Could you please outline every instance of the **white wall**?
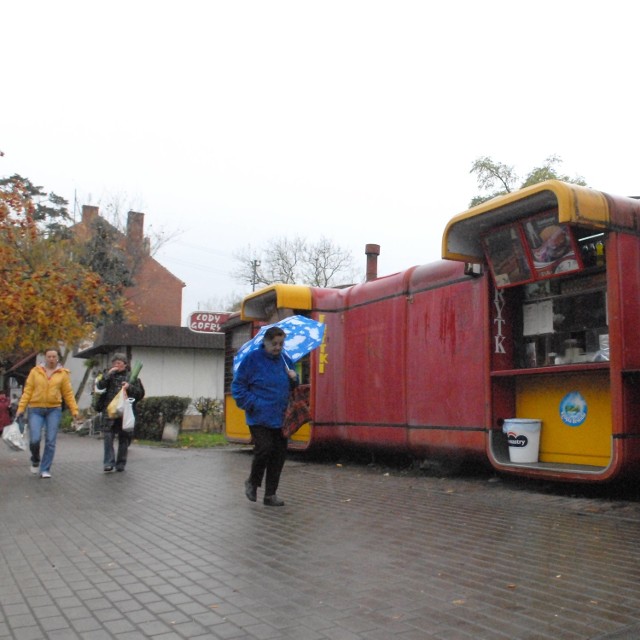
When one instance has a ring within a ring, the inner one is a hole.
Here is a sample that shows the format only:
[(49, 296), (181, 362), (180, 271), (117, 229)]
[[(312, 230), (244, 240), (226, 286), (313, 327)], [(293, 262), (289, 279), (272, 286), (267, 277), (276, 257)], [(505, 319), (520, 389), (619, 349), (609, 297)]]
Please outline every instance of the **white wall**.
[[(224, 393), (224, 354), (221, 350), (155, 348), (143, 347), (134, 348), (132, 349), (131, 362), (139, 360), (144, 364), (140, 374), (148, 397), (175, 395), (183, 397), (189, 397), (194, 400), (202, 396), (222, 400)], [(71, 370), (73, 389), (77, 390), (86, 369), (84, 365), (85, 360), (78, 358), (68, 358), (65, 366)], [(86, 386), (79, 403), (81, 410), (90, 407), (93, 376)], [(101, 356), (102, 361), (97, 371), (108, 368), (108, 358)]]
[(165, 396), (169, 395), (186, 396), (196, 399), (201, 396), (222, 399), (224, 386), (224, 355), (222, 351), (177, 349), (141, 349), (132, 351), (132, 362), (140, 360), (144, 365), (140, 375), (143, 381), (147, 396)]

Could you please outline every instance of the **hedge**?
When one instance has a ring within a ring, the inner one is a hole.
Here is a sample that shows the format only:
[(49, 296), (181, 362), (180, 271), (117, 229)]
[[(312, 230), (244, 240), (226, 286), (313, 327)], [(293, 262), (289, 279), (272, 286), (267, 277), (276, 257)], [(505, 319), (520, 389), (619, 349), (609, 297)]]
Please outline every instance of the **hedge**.
[(138, 439), (153, 440), (161, 441), (165, 424), (170, 423), (181, 425), (185, 413), (191, 401), (190, 397), (166, 396), (160, 397), (148, 397), (135, 404), (136, 422), (134, 437)]

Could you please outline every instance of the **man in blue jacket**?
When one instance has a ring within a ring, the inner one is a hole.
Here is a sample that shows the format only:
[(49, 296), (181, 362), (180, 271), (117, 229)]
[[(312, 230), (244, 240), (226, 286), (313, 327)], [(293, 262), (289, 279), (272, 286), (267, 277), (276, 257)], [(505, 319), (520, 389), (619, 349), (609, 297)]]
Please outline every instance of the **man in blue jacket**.
[(241, 362), (232, 383), (232, 394), (238, 406), (245, 411), (246, 420), (254, 443), (254, 454), (250, 475), (245, 484), (245, 495), (252, 502), (257, 501), (257, 488), (261, 486), (266, 471), (265, 493), (263, 501), (266, 506), (283, 506), (285, 502), (276, 495), (282, 469), (286, 458), (287, 440), (282, 434), (281, 428), (288, 403), (291, 389), (297, 385), (298, 379), (291, 360), (284, 352), (285, 331), (278, 327), (270, 327), (265, 333), (261, 347), (249, 353)]

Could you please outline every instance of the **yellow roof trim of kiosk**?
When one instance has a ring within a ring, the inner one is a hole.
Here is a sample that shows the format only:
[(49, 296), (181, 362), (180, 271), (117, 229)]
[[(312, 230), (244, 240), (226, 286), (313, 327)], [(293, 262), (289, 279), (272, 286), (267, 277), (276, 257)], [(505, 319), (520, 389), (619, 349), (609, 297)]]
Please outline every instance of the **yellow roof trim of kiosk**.
[(445, 228), (442, 244), (442, 258), (468, 262), (484, 262), (484, 253), (481, 240), (484, 234), (494, 228), (553, 209), (558, 207), (559, 222), (605, 231), (620, 231), (640, 235), (640, 200), (610, 195), (585, 187), (554, 180), (549, 180), (488, 201), (454, 217)]
[(274, 284), (252, 293), (243, 300), (241, 310), (241, 320), (248, 320), (269, 321), (277, 309), (285, 308), (297, 311), (310, 310), (312, 305), (312, 299), (310, 287), (303, 285), (281, 284)]

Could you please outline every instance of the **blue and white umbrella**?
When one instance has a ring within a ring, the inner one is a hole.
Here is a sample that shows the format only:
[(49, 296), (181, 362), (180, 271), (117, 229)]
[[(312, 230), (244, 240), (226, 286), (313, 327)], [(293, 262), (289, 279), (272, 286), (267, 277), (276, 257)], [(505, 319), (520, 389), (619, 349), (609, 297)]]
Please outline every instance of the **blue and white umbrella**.
[(242, 360), (251, 352), (261, 347), (265, 332), (272, 327), (280, 327), (285, 333), (284, 350), (292, 362), (296, 362), (316, 348), (322, 343), (325, 327), (323, 323), (298, 315), (294, 315), (273, 324), (262, 327), (256, 335), (242, 346), (234, 357), (233, 372), (235, 374)]

